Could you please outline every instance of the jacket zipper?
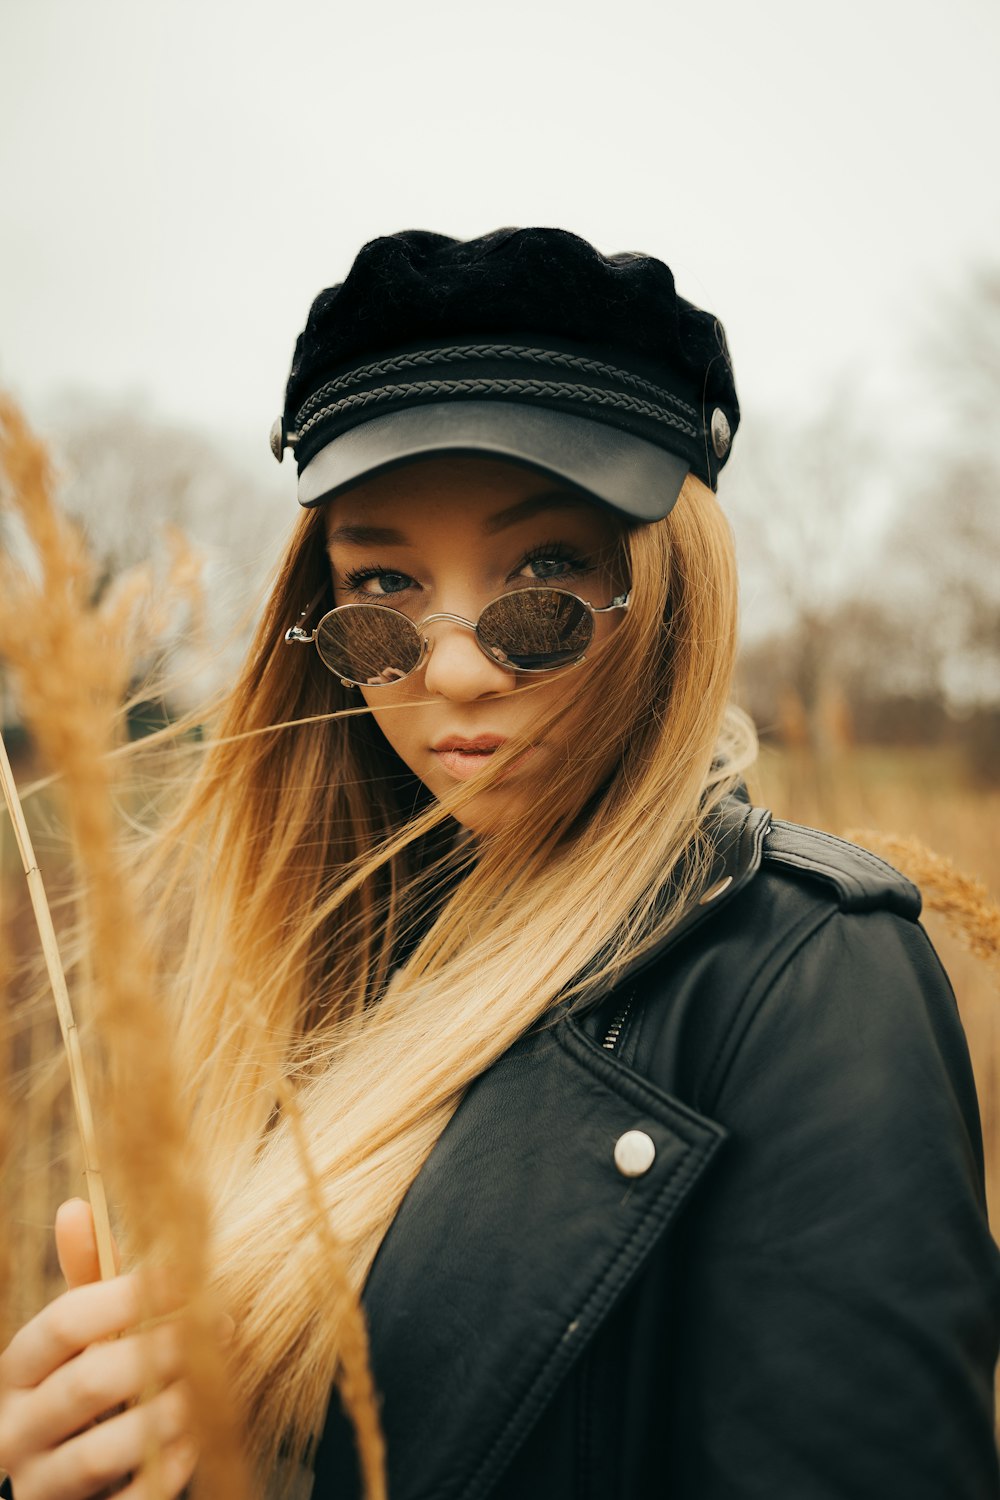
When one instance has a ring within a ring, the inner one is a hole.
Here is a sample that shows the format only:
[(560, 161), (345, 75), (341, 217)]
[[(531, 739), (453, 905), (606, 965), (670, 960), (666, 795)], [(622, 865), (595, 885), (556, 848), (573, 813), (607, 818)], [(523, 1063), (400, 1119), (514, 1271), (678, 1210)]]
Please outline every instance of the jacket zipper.
[(603, 1049), (613, 1053), (617, 1050), (627, 1021), (634, 1005), (635, 996), (633, 992), (624, 1005), (614, 1016), (605, 1034), (602, 1044)]

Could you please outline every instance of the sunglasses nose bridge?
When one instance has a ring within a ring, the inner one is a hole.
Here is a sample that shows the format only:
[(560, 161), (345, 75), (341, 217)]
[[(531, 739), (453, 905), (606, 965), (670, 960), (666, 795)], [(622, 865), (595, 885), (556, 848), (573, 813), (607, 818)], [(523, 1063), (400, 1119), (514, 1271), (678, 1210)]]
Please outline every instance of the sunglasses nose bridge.
[(474, 631), (476, 630), (476, 622), (449, 612), (436, 612), (422, 619), (418, 628), (422, 632), (424, 627), (430, 623), (442, 620), (458, 624)]
[[(433, 697), (460, 702), (470, 702), (483, 697), (492, 697), (505, 692), (515, 683), (512, 672), (487, 649), (480, 638), (477, 622), (451, 612), (437, 611), (420, 622), (424, 690)], [(462, 627), (461, 632), (448, 629), (436, 632), (430, 627), (438, 622)]]
[(499, 661), (493, 651), (487, 649), (480, 636), (479, 622), (458, 615), (451, 612), (439, 611), (425, 617), (420, 621), (419, 628), (421, 640), (421, 662), (426, 664), (435, 643), (423, 633), (427, 625), (440, 621), (458, 625), (471, 632), (479, 651), (495, 669), (498, 665), (503, 668), (503, 663)]
[(421, 663), (425, 663), (433, 649), (434, 643), (433, 639), (425, 634), (425, 627), (436, 622), (445, 622), (458, 625), (473, 632), (479, 641), (476, 622), (450, 612), (440, 611), (431, 614), (423, 618), (416, 627), (420, 636), (421, 646)]

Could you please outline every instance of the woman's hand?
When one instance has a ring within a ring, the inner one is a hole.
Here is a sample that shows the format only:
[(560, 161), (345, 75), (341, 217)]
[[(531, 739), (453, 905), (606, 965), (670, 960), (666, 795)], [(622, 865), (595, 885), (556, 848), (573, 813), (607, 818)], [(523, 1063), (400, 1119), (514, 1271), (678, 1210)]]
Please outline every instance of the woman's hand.
[[(61, 1206), (55, 1223), (58, 1258), (69, 1288), (23, 1327), (0, 1357), (0, 1465), (10, 1473), (15, 1500), (87, 1500), (108, 1492), (133, 1500), (162, 1500), (177, 1495), (190, 1480), (196, 1462), (176, 1322), (165, 1322), (139, 1333), (135, 1326), (151, 1312), (160, 1316), (177, 1310), (163, 1285), (141, 1299), (137, 1277), (126, 1275), (100, 1283), (92, 1216), (88, 1204), (76, 1199)], [(145, 1462), (154, 1444), (160, 1455), (157, 1474), (151, 1473)]]

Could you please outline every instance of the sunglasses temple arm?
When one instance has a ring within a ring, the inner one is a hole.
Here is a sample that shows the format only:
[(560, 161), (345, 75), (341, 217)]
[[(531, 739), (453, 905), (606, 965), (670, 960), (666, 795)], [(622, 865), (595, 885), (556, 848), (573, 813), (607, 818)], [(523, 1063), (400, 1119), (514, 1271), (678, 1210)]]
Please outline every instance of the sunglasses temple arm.
[(319, 604), (327, 590), (328, 585), (324, 583), (300, 615), (298, 622), (287, 630), (284, 637), (285, 643), (292, 643), (311, 644), (315, 638), (315, 630), (310, 632), (303, 629), (302, 625), (313, 613)]

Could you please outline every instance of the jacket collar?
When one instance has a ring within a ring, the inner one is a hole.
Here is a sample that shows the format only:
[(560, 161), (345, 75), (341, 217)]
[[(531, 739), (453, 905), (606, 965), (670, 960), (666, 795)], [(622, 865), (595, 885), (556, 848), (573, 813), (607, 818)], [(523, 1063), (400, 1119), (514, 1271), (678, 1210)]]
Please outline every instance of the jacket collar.
[[(596, 1021), (590, 1028), (598, 1038), (602, 1033), (598, 1023), (614, 1006), (615, 995), (630, 981), (647, 968), (660, 961), (665, 953), (706, 922), (715, 919), (758, 873), (764, 859), (764, 842), (771, 825), (771, 814), (767, 809), (752, 807), (741, 792), (728, 796), (712, 813), (708, 831), (712, 849), (712, 863), (700, 891), (660, 938), (615, 975), (613, 995), (601, 994), (597, 1000)], [(594, 971), (602, 966), (595, 959)]]
[[(389, 1493), (397, 1500), (467, 1500), (485, 1494), (533, 1425), (558, 1384), (678, 1213), (726, 1135), (722, 1127), (659, 1091), (593, 1042), (572, 1017), (524, 1037), (472, 1086), (409, 1191), (376, 1259), (365, 1292), (374, 1378), (380, 1392), (389, 1466)], [(316, 1463), (316, 1495), (354, 1493), (353, 1440), (334, 1398)], [(615, 1145), (627, 1131), (643, 1131), (656, 1150), (645, 1174), (627, 1179), (615, 1165)]]
[(764, 844), (771, 825), (771, 814), (768, 809), (751, 806), (739, 796), (730, 796), (713, 813), (711, 829), (713, 860), (709, 874), (700, 894), (694, 898), (678, 921), (652, 946), (623, 971), (615, 983), (620, 985), (662, 958), (664, 953), (705, 923), (716, 918), (759, 872), (764, 859)]
[[(472, 1085), (407, 1194), (375, 1260), (364, 1295), (375, 1384), (380, 1393), (389, 1467), (389, 1493), (397, 1500), (469, 1500), (487, 1494), (573, 1363), (681, 1210), (726, 1136), (722, 1126), (660, 1090), (601, 1047), (594, 1018), (563, 1014), (555, 1023), (522, 1038)], [(758, 870), (768, 816), (733, 798), (719, 810), (715, 865), (704, 893), (659, 944), (630, 969), (623, 982), (727, 904)], [(358, 1492), (352, 1434), (334, 1397), (316, 1462), (315, 1496)], [(656, 1152), (646, 1173), (627, 1179), (615, 1165), (615, 1145), (628, 1130), (647, 1134)]]

